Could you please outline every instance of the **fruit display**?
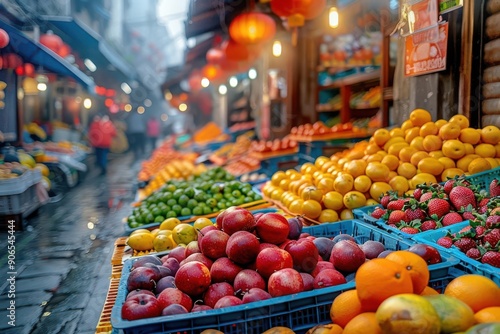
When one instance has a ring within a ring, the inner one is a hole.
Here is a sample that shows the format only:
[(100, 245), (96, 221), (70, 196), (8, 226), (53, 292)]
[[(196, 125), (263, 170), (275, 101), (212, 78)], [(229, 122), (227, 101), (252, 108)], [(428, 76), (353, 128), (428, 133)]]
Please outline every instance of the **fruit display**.
[(397, 229), (406, 234), (415, 234), (421, 232), (449, 226), (468, 220), (474, 220), (479, 219), (478, 212), (487, 213), (489, 207), (495, 207), (498, 203), (497, 197), (500, 188), (496, 179), (491, 182), (489, 194), (481, 192), (478, 186), (471, 185), (469, 181), (460, 176), (447, 181), (443, 184), (418, 185), (416, 190), (399, 197), (396, 192), (390, 192), (382, 197), (381, 202), (382, 207), (374, 209), (371, 214), (372, 218), (380, 219), (389, 226)]
[(191, 177), (187, 180), (178, 180), (172, 179), (167, 182), (158, 190), (136, 204), (131, 214), (127, 219), (128, 227), (135, 228), (145, 225), (154, 223), (159, 224), (168, 218), (197, 216), (214, 214), (231, 206), (254, 202), (262, 199), (261, 195), (256, 193), (250, 184), (238, 181), (230, 174), (220, 167), (216, 167), (200, 174), (201, 175)]
[(213, 122), (209, 122), (195, 133), (193, 136), (193, 141), (198, 144), (204, 144), (209, 142), (218, 141), (224, 141), (229, 139), (229, 136), (223, 132), (221, 128), (217, 124)]
[(257, 141), (253, 141), (251, 144), (251, 153), (255, 156), (259, 157), (263, 157), (269, 154), (288, 154), (292, 153), (297, 152), (298, 149), (297, 142), (287, 137), (281, 139), (275, 139), (271, 141), (263, 141), (265, 140)]
[(219, 165), (225, 164), (228, 160), (232, 160), (245, 154), (249, 151), (251, 144), (251, 138), (256, 134), (252, 131), (248, 131), (248, 132), (244, 134), (237, 137), (235, 143), (229, 143), (225, 144), (220, 148), (213, 152), (210, 156), (211, 161)]
[(223, 168), (229, 173), (236, 176), (239, 176), (253, 172), (260, 169), (261, 164), (261, 160), (257, 158), (247, 155), (243, 155), (236, 158), (225, 164)]
[(448, 121), (442, 119), (432, 123), (430, 113), (422, 109), (415, 109), (401, 127), (390, 130), (378, 129), (369, 140), (357, 143), (351, 148), (335, 154), (330, 157), (319, 156), (314, 163), (304, 163), (299, 170), (279, 171), (272, 176), (271, 181), (262, 190), (266, 196), (295, 214), (302, 214), (311, 219), (317, 219), (321, 222), (327, 221), (326, 215), (335, 222), (338, 215), (342, 219), (352, 218), (350, 210), (378, 202), (381, 195), (390, 190), (396, 190), (400, 196), (409, 190), (414, 190), (420, 184), (441, 182), (458, 175), (474, 174), (498, 167), (500, 162), (500, 129), (494, 126), (488, 126), (482, 129), (471, 129), (467, 118), (461, 115), (454, 116)]
[(267, 175), (263, 173), (253, 172), (251, 173), (247, 173), (240, 176), (240, 181), (243, 182), (255, 183), (259, 182), (263, 182), (268, 180)]
[(308, 123), (297, 127), (292, 127), (290, 134), (290, 138), (298, 141), (318, 139), (318, 140), (325, 139), (330, 139), (344, 135), (348, 134), (353, 135), (357, 135), (361, 136), (367, 133), (362, 129), (355, 126), (351, 122), (334, 125), (334, 126), (330, 128), (321, 121), (318, 121), (313, 124)]
[(0, 164), (0, 180), (5, 179), (9, 179), (16, 178), (24, 174), (29, 168), (22, 164), (18, 162), (8, 162)]
[(359, 92), (352, 95), (350, 101), (350, 107), (354, 109), (364, 109), (380, 107), (382, 100), (382, 91), (380, 86), (370, 88), (368, 91)]
[[(301, 217), (288, 218), (278, 213), (253, 213), (241, 207), (234, 207), (223, 211), (217, 217), (215, 223), (200, 220), (198, 228), (172, 220), (163, 227), (173, 228), (167, 238), (172, 238), (177, 244), (168, 254), (161, 257), (147, 255), (134, 260), (131, 271), (126, 279), (128, 294), (121, 308), (121, 317), (126, 320), (133, 320), (224, 308), (319, 289), (341, 285), (358, 278), (360, 268), (370, 262), (381, 260), (391, 262), (381, 257), (394, 259), (394, 267), (399, 266), (404, 269), (405, 288), (413, 293), (413, 278), (415, 289), (422, 291), (428, 283), (429, 275), (427, 265), (442, 262), (440, 254), (431, 246), (416, 244), (404, 252), (386, 248), (383, 243), (373, 240), (368, 240), (361, 243), (349, 234), (339, 234), (329, 237), (317, 237), (304, 232)], [(152, 307), (138, 306), (139, 297)], [(391, 273), (387, 272), (381, 275), (385, 280)], [(412, 268), (413, 272), (407, 273), (406, 268)], [(421, 276), (414, 277), (413, 271)], [(139, 234), (148, 232), (135, 232)]]

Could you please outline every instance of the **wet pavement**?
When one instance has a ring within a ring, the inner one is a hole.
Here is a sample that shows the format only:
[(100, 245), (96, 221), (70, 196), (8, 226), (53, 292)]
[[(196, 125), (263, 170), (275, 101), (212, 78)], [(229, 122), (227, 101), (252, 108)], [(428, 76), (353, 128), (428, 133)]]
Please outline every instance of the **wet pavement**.
[[(9, 298), (9, 292), (14, 287), (9, 280), (8, 253), (8, 234), (0, 231), (0, 332), (7, 334), (42, 334), (55, 333), (68, 334), (77, 333), (82, 334), (95, 333), (97, 325), (108, 290), (111, 273), (110, 261), (113, 251), (114, 241), (123, 234), (122, 218), (129, 214), (136, 190), (134, 181), (139, 167), (139, 162), (133, 160), (132, 154), (110, 156), (108, 175), (100, 176), (99, 171), (88, 164), (90, 169), (81, 183), (67, 192), (61, 201), (44, 205), (39, 211), (25, 222), (24, 231), (15, 231), (15, 298)], [(15, 300), (15, 327), (11, 326), (8, 308), (11, 304)]]

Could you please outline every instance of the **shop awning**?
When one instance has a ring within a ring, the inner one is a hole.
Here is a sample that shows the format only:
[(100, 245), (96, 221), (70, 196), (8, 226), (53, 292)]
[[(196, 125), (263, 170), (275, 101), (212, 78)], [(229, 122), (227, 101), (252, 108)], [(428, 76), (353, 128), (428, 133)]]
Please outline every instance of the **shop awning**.
[(37, 42), (32, 40), (19, 30), (0, 20), (0, 28), (4, 29), (8, 34), (10, 38), (9, 45), (5, 48), (5, 52), (12, 52), (17, 54), (25, 61), (44, 68), (46, 70), (60, 75), (70, 77), (74, 79), (91, 92), (94, 91), (94, 81), (84, 73), (49, 49)]

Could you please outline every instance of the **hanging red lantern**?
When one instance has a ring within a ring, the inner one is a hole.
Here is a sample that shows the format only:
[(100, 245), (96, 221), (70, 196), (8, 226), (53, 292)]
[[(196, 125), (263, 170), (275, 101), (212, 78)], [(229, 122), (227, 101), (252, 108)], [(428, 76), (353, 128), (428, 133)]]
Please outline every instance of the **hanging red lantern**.
[(52, 31), (48, 31), (47, 33), (40, 36), (39, 42), (51, 50), (57, 53), (59, 50), (64, 44), (61, 38), (53, 33)]
[(25, 63), (24, 66), (24, 71), (26, 76), (30, 77), (34, 77), (35, 73), (35, 68), (33, 64), (29, 63)]
[(281, 17), (288, 17), (298, 14), (309, 20), (314, 18), (321, 14), (325, 10), (326, 4), (326, 0), (271, 0), (271, 10), (277, 15)]
[(276, 30), (276, 25), (273, 19), (269, 16), (265, 14), (257, 12), (249, 12), (238, 15), (231, 23), (229, 27), (229, 33), (232, 39), (238, 43), (243, 44), (255, 44), (267, 42), (274, 37)]
[(324, 12), (327, 4), (326, 0), (311, 0), (310, 4), (303, 9), (302, 10), (302, 16), (303, 14), (306, 20), (310, 20), (315, 18), (319, 16), (320, 14)]
[(112, 99), (108, 98), (106, 98), (104, 104), (105, 102), (105, 106), (109, 108), (114, 104), (114, 101)]
[(222, 48), (223, 51), (227, 60), (232, 61), (247, 61), (250, 57), (250, 52), (246, 45), (237, 43), (236, 42), (232, 40), (227, 40), (229, 41), (224, 42), (221, 48)]
[(2, 48), (6, 47), (9, 43), (10, 39), (8, 34), (5, 30), (1, 29), (0, 30), (0, 48)]
[(19, 76), (24, 76), (25, 74), (24, 66), (20, 65), (22, 66), (17, 66), (15, 69), (15, 73)]
[(4, 68), (7, 68), (14, 69), (19, 66), (21, 66), (23, 65), (23, 61), (22, 60), (18, 55), (13, 53), (11, 53), (3, 55), (3, 60)]

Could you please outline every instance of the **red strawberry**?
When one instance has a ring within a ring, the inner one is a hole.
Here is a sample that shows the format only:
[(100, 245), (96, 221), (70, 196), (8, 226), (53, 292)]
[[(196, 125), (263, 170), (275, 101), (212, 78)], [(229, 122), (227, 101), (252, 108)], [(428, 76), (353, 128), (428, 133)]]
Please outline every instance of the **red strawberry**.
[(373, 218), (380, 219), (386, 212), (386, 210), (382, 208), (378, 207), (379, 208), (375, 208), (371, 215)]
[(496, 228), (486, 233), (483, 237), (483, 242), (486, 243), (486, 242), (493, 247), (497, 247), (496, 246), (500, 240), (500, 228)]
[(413, 193), (413, 197), (418, 201), (419, 201), (422, 195), (422, 189), (420, 188), (416, 188), (418, 189), (415, 189)]
[(477, 247), (475, 242), (472, 238), (466, 237), (463, 238), (459, 239), (453, 243), (453, 245), (460, 249), (463, 253), (466, 253), (469, 249)]
[(422, 223), (421, 228), (420, 226), (421, 231), (433, 230), (437, 228), (437, 223), (433, 220), (427, 220)]
[(488, 210), (488, 206), (486, 205), (482, 206), (480, 206), (478, 210), (477, 208), (477, 212), (481, 214), (486, 214), (486, 213)]
[(397, 199), (389, 202), (387, 208), (389, 210), (402, 210), (404, 205), (406, 201), (403, 199)]
[(433, 199), (433, 194), (432, 192), (428, 192), (423, 194), (422, 194), (419, 200), (419, 202), (423, 203), (424, 202), (431, 199), (432, 197)]
[(471, 205), (473, 209), (477, 207), (476, 200), (474, 192), (470, 189), (463, 186), (456, 186), (451, 190), (450, 195), (450, 200), (451, 202), (457, 210), (463, 210)]
[(392, 212), (391, 211), (390, 215), (388, 219), (388, 223), (391, 224), (396, 224), (400, 222), (401, 221), (408, 222), (409, 220), (404, 211), (398, 210), (396, 210)]
[(475, 218), (472, 212), (468, 211), (466, 211), (462, 214), (463, 220), (471, 220), (475, 219)]
[(500, 187), (499, 180), (497, 179), (493, 179), (489, 186), (489, 190), (490, 194), (491, 197), (495, 197), (500, 196)]
[(451, 248), (452, 244), (453, 246), (453, 241), (451, 237), (447, 236), (446, 236), (437, 240), (437, 244), (446, 248)]
[(466, 252), (466, 256), (473, 259), (477, 260), (481, 258), (481, 254), (479, 250), (476, 248), (471, 248)]
[(429, 216), (434, 218), (433, 215), (435, 215), (438, 220), (446, 214), (450, 212), (450, 204), (446, 200), (438, 198), (434, 198), (429, 201), (427, 205), (428, 207), (427, 212)]
[(415, 209), (406, 209), (405, 212), (410, 221), (413, 220), (419, 219), (420, 220), (424, 220), (426, 216), (425, 211), (419, 208)]
[(479, 202), (478, 207), (480, 207), (488, 205), (490, 198), (484, 198)]
[(475, 239), (481, 239), (486, 231), (486, 228), (483, 226), (476, 226), (475, 229), (476, 235)]
[(459, 231), (458, 233), (465, 233), (471, 230), (472, 228), (473, 227), (469, 225), (467, 226), (466, 226)]
[(380, 200), (380, 204), (385, 208), (387, 208), (388, 204), (391, 199), (391, 196), (388, 194), (385, 195), (384, 194)]
[(417, 228), (409, 226), (404, 226), (406, 227), (401, 228), (401, 232), (403, 232), (409, 234), (416, 234), (420, 232)]
[(491, 229), (489, 228), (493, 228), (500, 227), (500, 215), (493, 215), (495, 216), (491, 216), (487, 217), (486, 222), (486, 228)]
[(463, 220), (462, 216), (459, 213), (455, 212), (449, 212), (443, 217), (442, 224), (444, 226), (449, 226), (458, 223), (462, 222)]
[(443, 187), (444, 191), (448, 194), (450, 193), (456, 182), (457, 181), (453, 179), (449, 179), (451, 180), (446, 181)]
[(390, 223), (392, 224), (388, 224), (388, 226), (395, 228), (397, 228), (396, 224)]
[(495, 267), (500, 268), (500, 252), (496, 251), (487, 251), (483, 256), (481, 260), (482, 263), (491, 265)]

